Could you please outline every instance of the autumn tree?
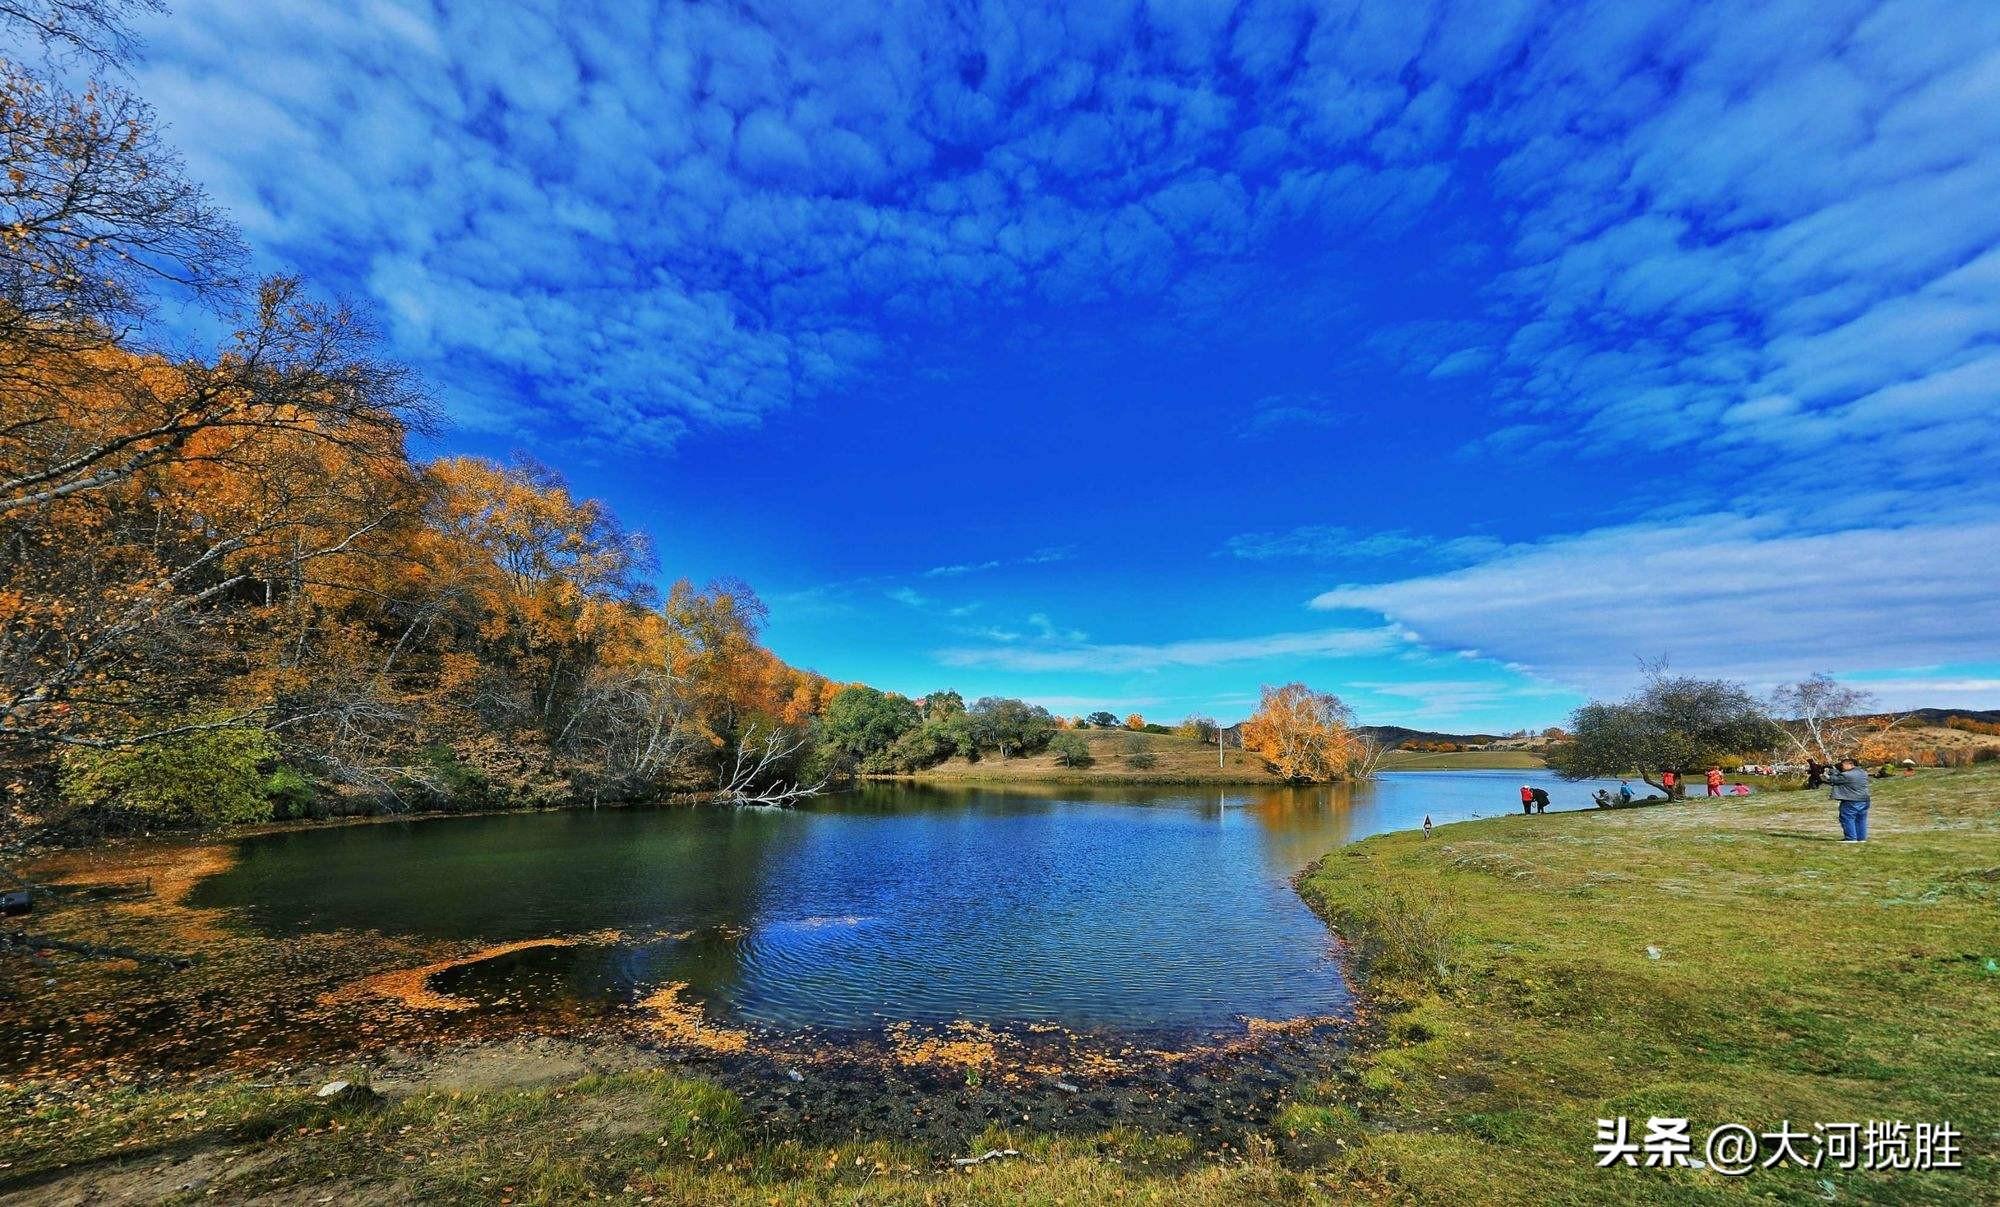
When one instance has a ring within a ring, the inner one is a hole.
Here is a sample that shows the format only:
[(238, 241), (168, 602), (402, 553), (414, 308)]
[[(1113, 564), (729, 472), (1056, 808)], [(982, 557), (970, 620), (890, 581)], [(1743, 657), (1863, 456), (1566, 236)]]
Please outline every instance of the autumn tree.
[(1242, 726), (1243, 748), (1263, 758), (1273, 771), (1287, 779), (1304, 782), (1325, 782), (1348, 775), (1361, 751), (1351, 728), (1351, 711), (1336, 695), (1314, 691), (1301, 683), (1262, 687), (1260, 707)]
[[(763, 606), (743, 583), (676, 584), (658, 599), (645, 540), (543, 467), (453, 457), (419, 466), (404, 441), (430, 419), (423, 393), (404, 368), (380, 356), (364, 314), (311, 300), (298, 281), (280, 276), (246, 291), (238, 236), (160, 139), (150, 109), (116, 85), (70, 82), (72, 65), (115, 66), (129, 43), (124, 20), (154, 0), (0, 0), (0, 25), (72, 63), (0, 70), (0, 566), (0, 760), (17, 778), (37, 776), (73, 815), (110, 807), (153, 824), (255, 817), (271, 799), (312, 800), (314, 785), (390, 806), (556, 800), (580, 792), (708, 788), (739, 799), (782, 800), (812, 789), (801, 752), (841, 686), (784, 662), (760, 643)], [(165, 350), (153, 320), (165, 307), (204, 307), (227, 318), (233, 333), (210, 350)], [(961, 700), (937, 700), (941, 742), (976, 750)]]
[(1781, 686), (1772, 692), (1766, 707), (1778, 734), (1797, 759), (1832, 763), (1845, 756), (1868, 762), (1890, 757), (1889, 735), (1901, 719), (1876, 715), (1876, 700), (1866, 691), (1841, 684), (1824, 674), (1816, 674), (1798, 682)]
[(1213, 718), (1197, 714), (1190, 714), (1174, 730), (1176, 736), (1205, 744), (1213, 744), (1217, 739), (1219, 727)]
[(104, 370), (52, 392), (7, 396), (9, 422), (0, 426), (0, 735), (9, 740), (82, 744), (132, 741), (182, 728), (169, 714), (188, 700), (216, 696), (222, 680), (249, 669), (251, 636), (298, 625), (312, 591), (370, 553), (370, 540), (413, 504), (412, 478), (402, 445), (406, 419), (422, 412), (402, 369), (374, 358), (369, 332), (349, 313), (300, 300), (292, 282), (273, 282), (261, 292), (253, 319), (225, 353), (210, 363), (170, 365), (107, 348), (92, 353)]

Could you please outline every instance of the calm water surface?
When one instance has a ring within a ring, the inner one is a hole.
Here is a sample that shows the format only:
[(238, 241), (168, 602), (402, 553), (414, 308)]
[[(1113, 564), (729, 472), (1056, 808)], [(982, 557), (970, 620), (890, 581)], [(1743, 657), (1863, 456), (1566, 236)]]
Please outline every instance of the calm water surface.
[[(681, 808), (579, 811), (359, 826), (268, 835), (244, 841), (237, 866), (197, 887), (193, 904), (234, 908), (243, 925), (278, 936), (339, 928), (492, 942), (617, 929), (624, 941), (532, 950), (443, 974), (440, 990), (519, 1005), (550, 995), (616, 1005), (683, 981), (706, 1009), (725, 1019), (777, 1027), (870, 1027), (893, 1021), (1052, 1022), (1083, 1030), (1221, 1031), (1244, 1019), (1341, 1014), (1348, 1001), (1325, 928), (1291, 889), (1290, 877), (1333, 847), (1384, 831), (1515, 810), (1521, 771), (1391, 773), (1352, 789), (942, 789), (873, 785), (795, 810)], [(1584, 806), (1596, 783), (1572, 785), (1537, 776), (1560, 808)]]

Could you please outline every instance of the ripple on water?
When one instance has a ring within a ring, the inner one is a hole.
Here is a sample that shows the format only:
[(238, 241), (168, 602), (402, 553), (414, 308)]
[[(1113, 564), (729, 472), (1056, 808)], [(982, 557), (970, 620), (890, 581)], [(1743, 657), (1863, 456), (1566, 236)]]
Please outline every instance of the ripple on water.
[(1502, 805), (1519, 784), (1506, 775), (1413, 778), (1356, 792), (1178, 793), (1081, 799), (1059, 794), (867, 790), (798, 811), (753, 814), (701, 809), (524, 815), (300, 832), (246, 841), (234, 866), (200, 884), (193, 905), (228, 908), (245, 925), (278, 935), (346, 928), (435, 940), (461, 950), (616, 930), (621, 939), (525, 949), (431, 975), (436, 992), (504, 1008), (626, 1009), (671, 985), (721, 1025), (797, 1030), (965, 1022), (1115, 1031), (1241, 1031), (1245, 1020), (1343, 1015), (1348, 1002), (1326, 929), (1295, 894), (1289, 879), (1310, 860), (1370, 830)]

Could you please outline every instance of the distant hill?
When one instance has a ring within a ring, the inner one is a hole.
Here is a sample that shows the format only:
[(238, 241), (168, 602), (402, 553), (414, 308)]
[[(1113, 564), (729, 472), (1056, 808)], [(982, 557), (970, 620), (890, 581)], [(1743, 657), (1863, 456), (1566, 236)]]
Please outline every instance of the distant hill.
[(1891, 713), (1871, 714), (1862, 719), (1873, 720), (1886, 720), (1899, 717), (1906, 718), (1906, 722), (1919, 722), (1926, 725), (1944, 725), (1950, 718), (1958, 717), (1986, 724), (2000, 724), (2000, 710), (1921, 708)]
[(1391, 725), (1365, 725), (1356, 727), (1355, 732), (1392, 749), (1407, 741), (1430, 742), (1449, 742), (1464, 746), (1483, 746), (1499, 740), (1498, 735), (1482, 734), (1458, 734), (1423, 730)]

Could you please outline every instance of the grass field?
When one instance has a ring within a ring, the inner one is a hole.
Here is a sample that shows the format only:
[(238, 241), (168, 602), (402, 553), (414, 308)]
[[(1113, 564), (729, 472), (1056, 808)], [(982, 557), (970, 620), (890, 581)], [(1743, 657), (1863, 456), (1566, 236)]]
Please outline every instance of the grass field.
[[(1094, 762), (1082, 768), (1063, 767), (1051, 753), (1004, 759), (988, 754), (975, 763), (956, 757), (930, 769), (895, 778), (927, 783), (944, 783), (1187, 784), (1278, 784), (1283, 782), (1270, 773), (1261, 759), (1234, 748), (1226, 749), (1223, 765), (1218, 767), (1217, 748), (1173, 735), (1102, 729), (1078, 730), (1090, 747)], [(1134, 746), (1151, 756), (1151, 766), (1134, 766), (1127, 758)]]
[[(1448, 825), (1433, 835), (1385, 835), (1332, 854), (1302, 880), (1302, 891), (1333, 919), (1371, 975), (1390, 1040), (1361, 1061), (1359, 1107), (1378, 1127), (1352, 1160), (1420, 1201), (1704, 1201), (1724, 1197), (1923, 1203), (2000, 1201), (2000, 918), (2000, 773), (1986, 768), (1881, 783), (1867, 845), (1841, 845), (1832, 807), (1820, 793), (1776, 793), (1737, 803), (1567, 814), (1530, 825), (1513, 818)], [(1595, 1119), (1688, 1117), (1699, 1131), (1730, 1121), (1757, 1127), (1871, 1120), (1950, 1121), (1964, 1132), (1965, 1171), (1924, 1174), (1782, 1169), (1733, 1180), (1689, 1170), (1594, 1168)]]
[(1447, 752), (1398, 751), (1387, 752), (1380, 765), (1380, 770), (1470, 770), (1493, 769), (1538, 769), (1546, 766), (1545, 760), (1537, 754), (1519, 750), (1482, 750)]

